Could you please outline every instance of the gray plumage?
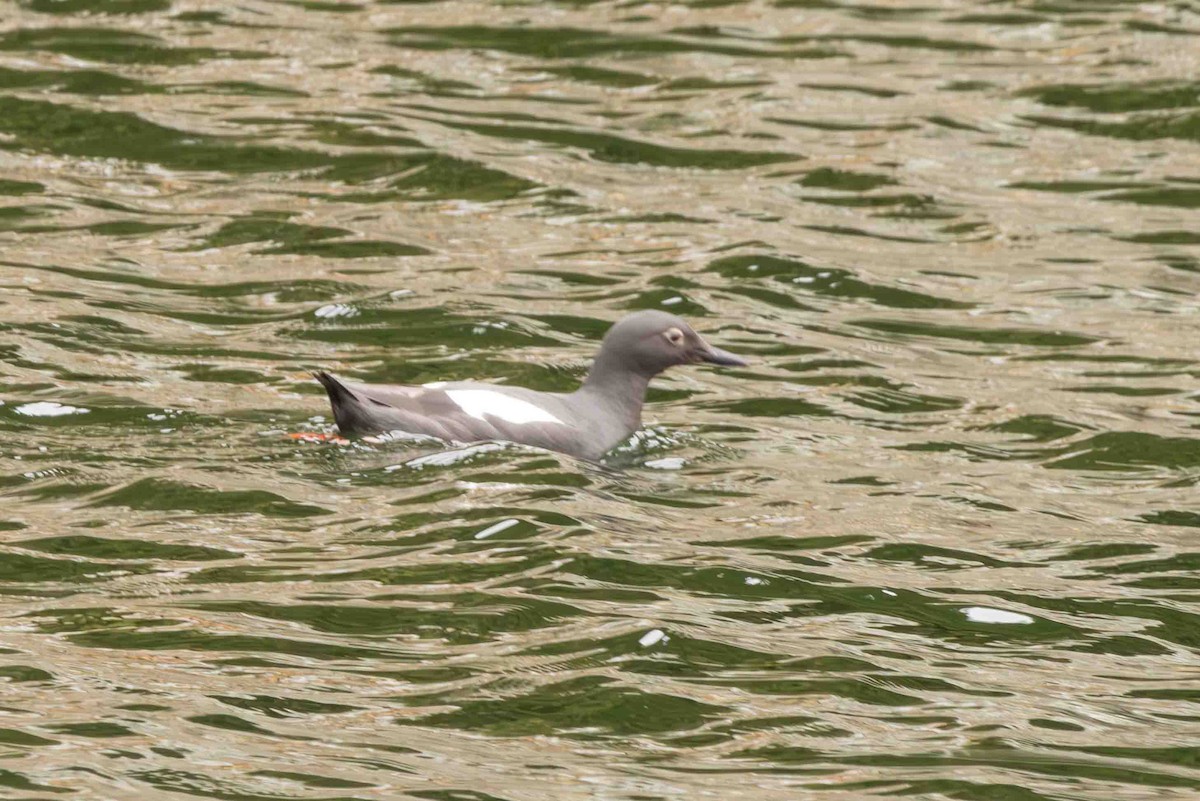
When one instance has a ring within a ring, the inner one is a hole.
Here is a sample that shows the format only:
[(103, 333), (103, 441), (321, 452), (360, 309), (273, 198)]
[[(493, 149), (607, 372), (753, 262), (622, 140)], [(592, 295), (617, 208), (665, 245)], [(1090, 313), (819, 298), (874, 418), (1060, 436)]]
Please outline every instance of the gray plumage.
[(472, 382), (458, 382), (429, 386), (372, 385), (344, 381), (324, 371), (314, 375), (328, 393), (338, 428), (344, 435), (401, 431), (459, 442), (501, 440), (535, 446), (594, 460), (625, 440), (640, 427), (643, 402), (649, 382), (657, 374), (674, 365), (704, 362), (722, 365), (745, 366), (745, 360), (707, 344), (684, 320), (660, 311), (642, 311), (627, 316), (609, 329), (583, 386), (571, 393), (546, 393), (523, 388)]

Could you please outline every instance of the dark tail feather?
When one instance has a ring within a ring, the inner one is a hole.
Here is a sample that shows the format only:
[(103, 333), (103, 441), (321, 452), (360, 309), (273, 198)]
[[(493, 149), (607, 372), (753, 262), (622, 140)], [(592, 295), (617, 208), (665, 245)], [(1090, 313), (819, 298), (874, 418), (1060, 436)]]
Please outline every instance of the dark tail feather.
[(357, 400), (357, 396), (333, 376), (325, 371), (317, 371), (312, 374), (316, 379), (326, 390), (330, 400), (335, 419), (341, 427), (342, 411), (347, 403)]

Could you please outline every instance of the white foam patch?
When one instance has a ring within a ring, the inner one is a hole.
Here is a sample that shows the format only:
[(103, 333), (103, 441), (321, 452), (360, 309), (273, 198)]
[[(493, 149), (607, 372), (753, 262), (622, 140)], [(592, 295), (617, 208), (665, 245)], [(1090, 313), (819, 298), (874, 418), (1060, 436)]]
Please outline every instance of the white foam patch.
[(445, 451), (415, 458), (401, 464), (389, 466), (384, 471), (391, 472), (403, 468), (410, 468), (421, 469), (428, 466), (444, 467), (467, 461), (481, 454), (502, 450), (505, 446), (494, 443), (483, 443), (476, 445)]
[(677, 457), (666, 457), (645, 462), (645, 466), (653, 469), (662, 470), (679, 470), (683, 468), (686, 463), (685, 459)]
[(54, 417), (88, 413), (89, 409), (51, 402), (44, 401), (24, 404), (13, 409), (16, 413), (27, 416), (40, 417)]
[(967, 616), (968, 620), (978, 623), (1005, 624), (1032, 624), (1035, 620), (1030, 616), (1009, 611), (985, 607), (970, 607), (959, 610)]
[(324, 319), (330, 319), (340, 317), (349, 317), (358, 316), (359, 312), (356, 308), (347, 304), (336, 303), (334, 304), (328, 304), (316, 309), (314, 313), (316, 317)]
[(449, 382), (443, 381), (437, 381), (433, 382), (422, 384), (423, 387), (437, 389), (445, 386)]
[(643, 647), (649, 647), (667, 639), (665, 633), (660, 629), (653, 629), (642, 636), (639, 640), (639, 644)]
[(562, 421), (545, 410), (526, 401), (497, 392), (486, 390), (449, 390), (445, 393), (468, 415), (484, 421), (490, 416), (515, 424), (523, 424), (539, 422), (562, 423)]
[(393, 430), (379, 434), (362, 437), (362, 441), (371, 444), (383, 444), (396, 442), (417, 443), (444, 443), (436, 437), (397, 430)]
[(495, 524), (475, 534), (474, 539), (478, 540), (486, 538), (515, 526), (521, 521), (510, 518)]

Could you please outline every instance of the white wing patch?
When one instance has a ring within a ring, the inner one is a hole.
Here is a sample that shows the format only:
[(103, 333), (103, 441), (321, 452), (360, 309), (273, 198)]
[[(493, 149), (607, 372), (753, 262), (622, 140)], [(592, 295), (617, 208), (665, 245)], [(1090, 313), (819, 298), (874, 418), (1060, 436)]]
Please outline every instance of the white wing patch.
[(471, 389), (473, 390), (446, 390), (446, 394), (464, 412), (470, 416), (486, 421), (486, 414), (514, 424), (522, 424), (538, 422), (562, 423), (563, 421), (541, 408), (529, 402), (497, 392)]

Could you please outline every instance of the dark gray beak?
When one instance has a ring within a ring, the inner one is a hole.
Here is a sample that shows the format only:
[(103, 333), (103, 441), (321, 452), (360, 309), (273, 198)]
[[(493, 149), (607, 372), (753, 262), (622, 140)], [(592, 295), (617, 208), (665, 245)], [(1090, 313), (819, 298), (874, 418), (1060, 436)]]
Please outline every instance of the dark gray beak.
[(701, 352), (701, 359), (706, 362), (718, 365), (727, 366), (748, 366), (748, 362), (742, 358), (724, 350), (710, 346), (706, 346), (705, 350)]

